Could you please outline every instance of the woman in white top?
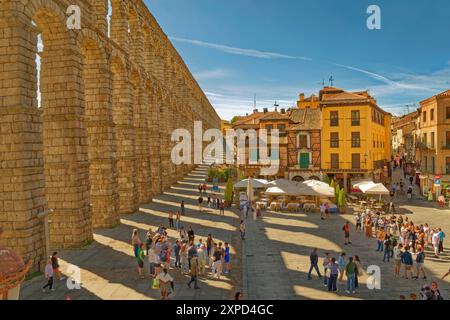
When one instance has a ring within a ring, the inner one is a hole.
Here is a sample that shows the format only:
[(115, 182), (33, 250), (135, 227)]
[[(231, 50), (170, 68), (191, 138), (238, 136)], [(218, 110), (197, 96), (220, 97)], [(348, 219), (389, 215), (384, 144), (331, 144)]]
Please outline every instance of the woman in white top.
[(162, 300), (168, 300), (168, 297), (171, 291), (172, 282), (174, 281), (173, 277), (169, 274), (166, 268), (164, 268), (162, 272), (157, 275), (156, 279), (160, 280), (159, 281), (160, 288), (161, 292), (161, 296)]

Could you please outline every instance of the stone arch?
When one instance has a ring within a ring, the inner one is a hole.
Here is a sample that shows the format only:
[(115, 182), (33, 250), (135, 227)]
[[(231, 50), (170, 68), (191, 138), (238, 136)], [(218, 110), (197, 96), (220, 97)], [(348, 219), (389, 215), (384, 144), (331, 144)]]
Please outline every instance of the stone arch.
[(135, 134), (136, 174), (136, 183), (139, 203), (146, 203), (151, 200), (152, 192), (151, 177), (150, 164), (148, 119), (149, 105), (149, 94), (146, 88), (142, 74), (139, 69), (132, 69), (131, 74), (131, 79), (133, 90), (133, 114)]
[(54, 210), (51, 216), (50, 233), (50, 243), (52, 247), (64, 248), (77, 247), (92, 239), (92, 229), (91, 212), (89, 191), (90, 187), (88, 154), (87, 149), (87, 133), (85, 123), (84, 89), (82, 78), (82, 60), (79, 47), (77, 32), (73, 30), (68, 30), (65, 25), (65, 17), (57, 5), (52, 2), (44, 1), (34, 1), (35, 5), (41, 3), (46, 3), (43, 7), (36, 7), (32, 17), (37, 29), (41, 32), (44, 50), (41, 54), (41, 68), (40, 79), (43, 133), (43, 155), (45, 182), (45, 188), (48, 207)]
[(315, 175), (311, 176), (310, 176), (308, 180), (314, 180), (321, 181), (321, 179), (317, 176), (313, 176)]
[(292, 181), (301, 182), (305, 181), (304, 177), (303, 177), (299, 175), (298, 175), (294, 177), (293, 176)]
[(118, 186), (119, 194), (119, 212), (122, 214), (127, 214), (135, 212), (138, 207), (138, 198), (136, 184), (136, 166), (135, 143), (135, 137), (133, 111), (133, 92), (130, 77), (129, 64), (123, 64), (121, 59), (117, 56), (112, 58), (111, 66), (113, 82), (113, 119), (116, 131), (117, 154)]
[(111, 0), (111, 4), (112, 10), (110, 21), (110, 38), (115, 42), (127, 53), (129, 49), (129, 22), (128, 18), (129, 14), (129, 1), (117, 0)]
[(116, 161), (116, 138), (113, 119), (112, 104), (112, 77), (109, 65), (109, 55), (102, 47), (96, 33), (85, 29), (81, 49), (84, 58), (83, 75), (85, 94), (85, 107), (88, 142), (89, 170), (91, 185), (90, 192), (92, 207), (93, 226), (97, 228), (110, 227), (119, 224), (119, 200)]

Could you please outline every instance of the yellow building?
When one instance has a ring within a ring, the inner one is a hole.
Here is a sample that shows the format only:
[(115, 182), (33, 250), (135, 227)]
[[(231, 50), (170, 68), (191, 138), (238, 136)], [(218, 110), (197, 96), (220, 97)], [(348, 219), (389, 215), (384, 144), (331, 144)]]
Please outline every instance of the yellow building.
[(320, 92), (318, 100), (322, 111), (322, 138), (321, 142), (322, 150), (322, 170), (331, 177), (340, 182), (341, 186), (345, 186), (351, 191), (353, 182), (366, 178), (370, 178), (376, 181), (385, 181), (389, 176), (388, 163), (391, 158), (391, 132), (390, 127), (391, 115), (380, 108), (373, 97), (367, 91), (359, 92), (349, 92), (333, 87), (324, 87)]
[[(416, 160), (420, 165), (421, 174), (420, 179), (420, 183), (423, 191), (425, 192), (429, 190), (438, 195), (443, 188), (450, 186), (450, 90), (446, 91), (420, 102), (419, 115), (420, 120), (419, 125), (420, 130), (419, 141), (417, 145)], [(435, 180), (441, 181), (440, 185), (435, 185)]]

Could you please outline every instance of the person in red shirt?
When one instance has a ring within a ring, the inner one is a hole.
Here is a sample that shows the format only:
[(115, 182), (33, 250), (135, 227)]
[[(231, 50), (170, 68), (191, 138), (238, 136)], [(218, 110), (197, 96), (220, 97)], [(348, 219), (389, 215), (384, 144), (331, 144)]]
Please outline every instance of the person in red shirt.
[(352, 244), (350, 241), (350, 223), (347, 221), (345, 225), (344, 225), (342, 229), (344, 232), (344, 243), (345, 245)]

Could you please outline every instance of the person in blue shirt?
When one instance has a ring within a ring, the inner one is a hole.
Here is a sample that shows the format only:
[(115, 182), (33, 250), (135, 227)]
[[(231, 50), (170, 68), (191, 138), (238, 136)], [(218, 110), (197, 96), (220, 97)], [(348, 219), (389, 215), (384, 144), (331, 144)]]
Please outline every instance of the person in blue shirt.
[(403, 266), (404, 270), (404, 274), (406, 279), (409, 279), (408, 275), (408, 271), (412, 277), (412, 273), (413, 261), (412, 255), (409, 251), (409, 246), (405, 246), (404, 251), (401, 255), (401, 262)]

